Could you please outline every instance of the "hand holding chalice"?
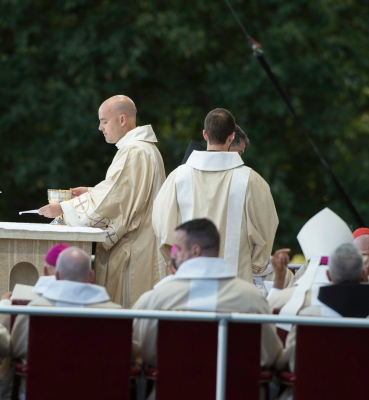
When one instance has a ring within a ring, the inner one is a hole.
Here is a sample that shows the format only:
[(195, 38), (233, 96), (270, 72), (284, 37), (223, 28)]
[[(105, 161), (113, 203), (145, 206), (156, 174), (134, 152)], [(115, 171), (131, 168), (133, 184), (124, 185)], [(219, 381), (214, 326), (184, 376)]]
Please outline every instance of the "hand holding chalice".
[(48, 199), (50, 204), (43, 207), (39, 209), (39, 214), (49, 218), (56, 218), (50, 223), (56, 225), (66, 225), (63, 216), (63, 212), (60, 203), (63, 201), (69, 201), (72, 197), (72, 191), (68, 190), (48, 189)]

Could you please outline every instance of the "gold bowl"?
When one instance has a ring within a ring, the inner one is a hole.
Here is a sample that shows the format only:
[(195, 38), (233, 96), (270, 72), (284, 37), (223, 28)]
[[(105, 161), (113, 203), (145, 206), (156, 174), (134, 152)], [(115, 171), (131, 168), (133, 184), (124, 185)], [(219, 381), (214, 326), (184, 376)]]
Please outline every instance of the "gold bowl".
[[(55, 204), (71, 200), (72, 196), (72, 191), (70, 190), (52, 189), (48, 189), (48, 200), (50, 204)], [(64, 220), (63, 215), (56, 217), (51, 223), (51, 224), (56, 225), (66, 225), (65, 221)]]

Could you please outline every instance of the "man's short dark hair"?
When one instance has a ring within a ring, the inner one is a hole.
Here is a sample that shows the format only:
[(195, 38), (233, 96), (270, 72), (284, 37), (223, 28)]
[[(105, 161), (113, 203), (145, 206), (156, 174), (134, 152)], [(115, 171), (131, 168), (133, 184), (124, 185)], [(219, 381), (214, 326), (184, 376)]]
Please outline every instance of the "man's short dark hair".
[(201, 247), (201, 249), (206, 251), (209, 250), (219, 253), (220, 240), (220, 236), (218, 231), (214, 223), (208, 219), (205, 218), (201, 219), (195, 219), (184, 223), (178, 226), (175, 231), (182, 230), (186, 232), (186, 244), (187, 248), (191, 248), (192, 246), (196, 244)]
[(205, 119), (205, 130), (209, 138), (209, 144), (225, 144), (228, 137), (230, 135), (235, 131), (235, 120), (232, 114), (228, 110), (220, 108), (217, 108), (208, 113)]
[(241, 143), (241, 141), (245, 142), (245, 150), (250, 147), (250, 142), (245, 132), (237, 125), (235, 127), (235, 133), (233, 141), (231, 143), (231, 147), (234, 146), (236, 146)]

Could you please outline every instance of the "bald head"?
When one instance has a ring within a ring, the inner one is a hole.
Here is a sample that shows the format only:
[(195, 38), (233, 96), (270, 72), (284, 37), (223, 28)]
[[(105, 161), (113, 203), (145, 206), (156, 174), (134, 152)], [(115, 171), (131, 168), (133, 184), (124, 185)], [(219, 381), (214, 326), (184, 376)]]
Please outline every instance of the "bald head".
[(56, 267), (56, 280), (68, 280), (76, 282), (91, 283), (93, 279), (93, 272), (91, 268), (90, 258), (87, 253), (80, 249), (76, 247), (71, 247), (61, 252), (57, 260)]
[(136, 118), (137, 110), (135, 104), (129, 97), (122, 95), (117, 95), (108, 99), (102, 103), (98, 111), (100, 123), (99, 130), (103, 132), (105, 138), (108, 143), (116, 143), (130, 131), (136, 127)]
[(369, 251), (369, 235), (363, 235), (358, 237), (353, 240), (353, 245), (362, 251)]
[(115, 111), (117, 115), (124, 114), (129, 118), (136, 117), (137, 111), (136, 107), (133, 101), (128, 96), (122, 95), (115, 95), (106, 100), (104, 103), (102, 103), (101, 107), (105, 107), (109, 108), (113, 111)]

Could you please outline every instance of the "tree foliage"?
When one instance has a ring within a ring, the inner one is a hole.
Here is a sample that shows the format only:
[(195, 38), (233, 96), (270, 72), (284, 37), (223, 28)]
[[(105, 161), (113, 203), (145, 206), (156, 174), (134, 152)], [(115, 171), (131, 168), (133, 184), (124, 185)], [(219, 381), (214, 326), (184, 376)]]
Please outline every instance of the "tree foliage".
[[(235, 115), (237, 122), (249, 135), (253, 147), (244, 155), (245, 163), (261, 174), (271, 186), (280, 220), (275, 246), (289, 246), (297, 250), (296, 235), (305, 221), (327, 205), (344, 218), (350, 226), (356, 227), (355, 222), (304, 137), (248, 47), (243, 35), (223, 1), (180, 2), (173, 0), (100, 1), (84, 0), (0, 0), (0, 93), (0, 176), (0, 220), (14, 221), (47, 222), (37, 216), (18, 216), (18, 211), (43, 206), (47, 201), (46, 188), (67, 188), (82, 185), (92, 186), (102, 180), (115, 152), (115, 147), (107, 145), (98, 129), (97, 110), (102, 101), (115, 94), (125, 94), (134, 99), (138, 108), (140, 124), (152, 124), (159, 139), (159, 145), (168, 173), (180, 164), (190, 139), (201, 141), (204, 117), (214, 107), (225, 107)], [(367, 176), (369, 165), (366, 147), (369, 133), (369, 47), (366, 42), (369, 35), (369, 2), (365, 0), (296, 0), (290, 3), (271, 0), (233, 0), (232, 4), (251, 35), (261, 42), (267, 59), (315, 142), (330, 164), (365, 220), (369, 223)]]

